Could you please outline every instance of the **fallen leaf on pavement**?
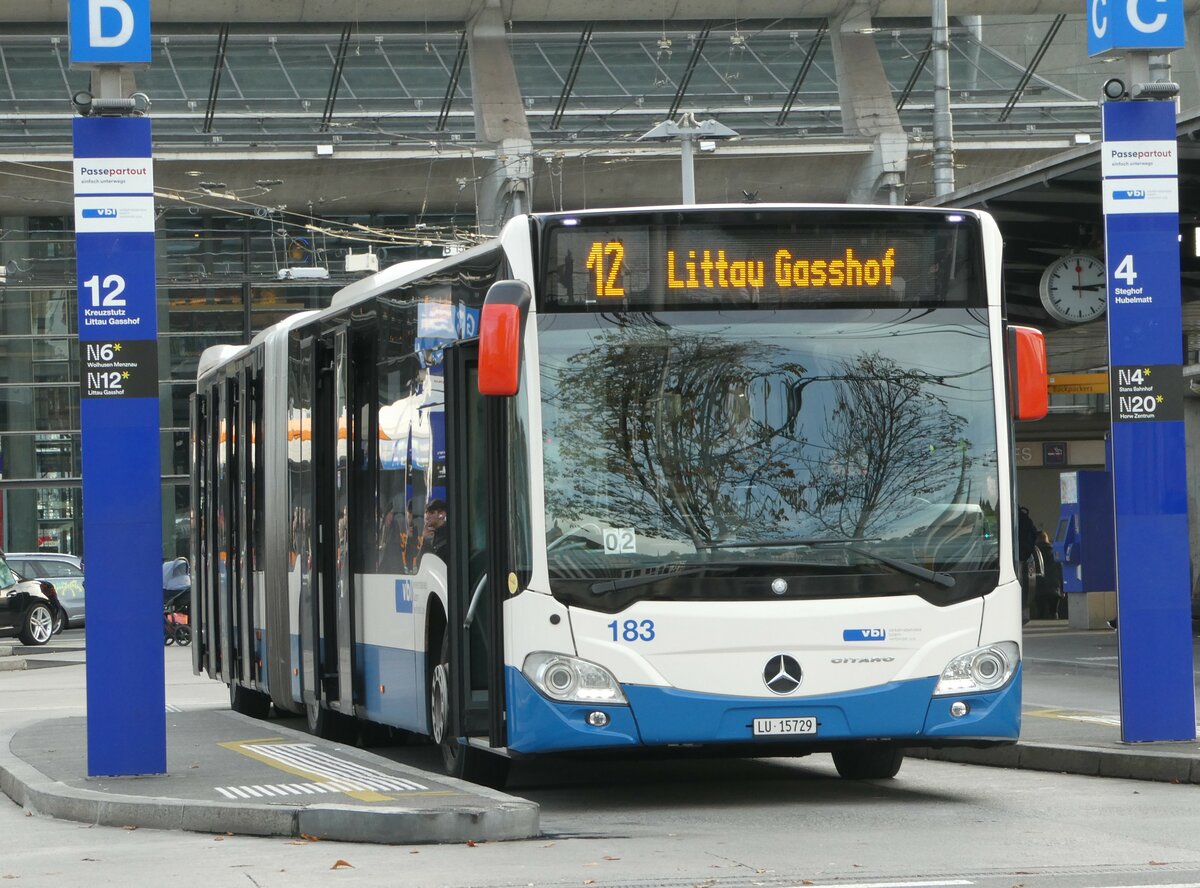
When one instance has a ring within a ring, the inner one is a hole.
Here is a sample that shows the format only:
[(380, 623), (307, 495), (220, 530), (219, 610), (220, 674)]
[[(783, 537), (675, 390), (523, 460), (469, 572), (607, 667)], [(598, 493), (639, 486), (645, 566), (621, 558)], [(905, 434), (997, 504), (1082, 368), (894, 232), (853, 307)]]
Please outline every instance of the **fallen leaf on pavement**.
[(354, 867), (344, 859), (337, 859), (330, 869), (350, 868)]

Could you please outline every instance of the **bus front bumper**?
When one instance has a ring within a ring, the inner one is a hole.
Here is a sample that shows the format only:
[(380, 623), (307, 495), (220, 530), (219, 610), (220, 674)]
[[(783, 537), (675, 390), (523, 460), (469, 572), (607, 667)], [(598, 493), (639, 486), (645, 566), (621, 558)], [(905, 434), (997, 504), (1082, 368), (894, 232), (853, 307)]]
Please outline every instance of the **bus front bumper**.
[[(507, 668), (508, 749), (525, 754), (679, 745), (744, 745), (767, 748), (774, 744), (811, 745), (815, 750), (857, 740), (889, 740), (904, 746), (914, 746), (1003, 743), (1016, 741), (1020, 725), (1021, 668), (1007, 685), (994, 692), (932, 697), (936, 676), (898, 682), (836, 695), (778, 700), (703, 694), (662, 687), (623, 685), (630, 706), (566, 703), (549, 700), (533, 688), (522, 672)], [(795, 718), (808, 716), (817, 718), (817, 734), (779, 738), (755, 737), (751, 728), (755, 718)], [(589, 723), (589, 715), (599, 711), (609, 718), (602, 728)], [(950, 712), (954, 702), (964, 702), (968, 711), (958, 717)]]

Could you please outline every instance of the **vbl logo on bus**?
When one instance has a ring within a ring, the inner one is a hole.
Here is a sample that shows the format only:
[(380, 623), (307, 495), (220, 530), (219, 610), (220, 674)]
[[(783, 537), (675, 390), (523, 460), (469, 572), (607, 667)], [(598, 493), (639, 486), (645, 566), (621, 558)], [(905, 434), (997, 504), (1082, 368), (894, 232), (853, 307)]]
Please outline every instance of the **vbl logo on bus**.
[(882, 641), (886, 640), (886, 630), (882, 628), (866, 628), (862, 629), (847, 629), (843, 631), (843, 640), (847, 642), (872, 641)]

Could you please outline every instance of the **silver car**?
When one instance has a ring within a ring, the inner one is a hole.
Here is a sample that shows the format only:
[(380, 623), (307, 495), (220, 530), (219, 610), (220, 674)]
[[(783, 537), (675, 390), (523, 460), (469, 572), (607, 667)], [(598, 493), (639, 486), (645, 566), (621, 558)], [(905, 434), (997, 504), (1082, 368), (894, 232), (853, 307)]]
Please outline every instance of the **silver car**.
[(5, 557), (13, 570), (23, 578), (45, 580), (53, 585), (66, 615), (65, 628), (82, 625), (85, 620), (84, 574), (81, 559), (73, 555), (51, 552), (29, 552), (25, 553), (7, 553)]

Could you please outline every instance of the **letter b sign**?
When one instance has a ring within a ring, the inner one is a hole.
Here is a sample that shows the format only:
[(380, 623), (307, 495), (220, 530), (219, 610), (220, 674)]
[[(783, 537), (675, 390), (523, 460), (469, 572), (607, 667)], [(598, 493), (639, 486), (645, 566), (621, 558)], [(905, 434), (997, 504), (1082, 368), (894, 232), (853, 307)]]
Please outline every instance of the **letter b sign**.
[(72, 66), (86, 66), (102, 64), (148, 64), (151, 60), (150, 23), (150, 0), (70, 0), (69, 17), (70, 43), (70, 61)]
[(1086, 0), (1088, 23), (1088, 53), (1091, 57), (1116, 54), (1123, 50), (1166, 50), (1182, 48), (1185, 44), (1183, 0)]

